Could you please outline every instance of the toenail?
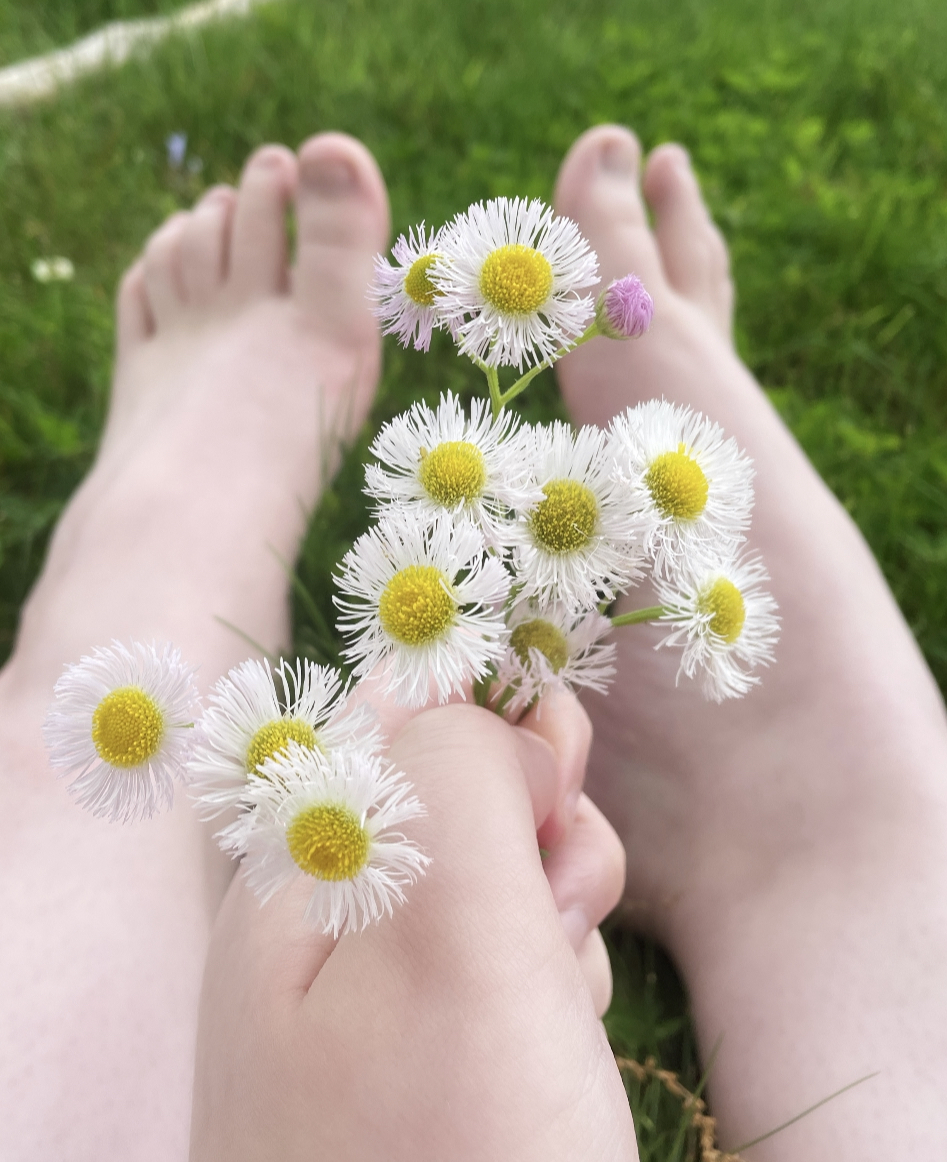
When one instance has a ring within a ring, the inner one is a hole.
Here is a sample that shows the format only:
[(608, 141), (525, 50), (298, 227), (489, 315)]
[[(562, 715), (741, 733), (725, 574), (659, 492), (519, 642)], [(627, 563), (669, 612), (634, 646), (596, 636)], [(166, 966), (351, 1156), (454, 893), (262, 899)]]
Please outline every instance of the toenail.
[(638, 160), (638, 154), (633, 142), (626, 140), (614, 140), (605, 144), (601, 152), (600, 161), (602, 168), (612, 173), (625, 176), (632, 175), (636, 172)]
[(357, 177), (353, 166), (347, 161), (341, 158), (323, 158), (311, 158), (302, 162), (302, 175), (304, 183), (312, 190), (324, 195), (337, 196), (350, 191), (357, 183)]

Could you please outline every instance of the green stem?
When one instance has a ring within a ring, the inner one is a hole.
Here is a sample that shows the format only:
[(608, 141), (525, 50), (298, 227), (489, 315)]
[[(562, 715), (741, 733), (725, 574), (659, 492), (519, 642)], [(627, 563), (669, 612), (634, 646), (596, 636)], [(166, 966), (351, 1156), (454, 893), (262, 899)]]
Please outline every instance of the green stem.
[(505, 687), (498, 700), (493, 707), (494, 712), (502, 716), (506, 707), (515, 695), (517, 686), (510, 684)]
[(627, 613), (615, 616), (610, 619), (613, 627), (619, 627), (653, 621), (659, 619), (666, 611), (664, 606), (659, 605), (631, 611)]
[(498, 370), (494, 367), (484, 367), (490, 394), (493, 417), (496, 421), (503, 406), (502, 394), (500, 390), (499, 383)]
[(553, 356), (539, 364), (523, 375), (505, 392), (499, 394), (499, 406), (502, 408), (523, 392), (532, 380), (544, 370), (550, 367), (566, 354), (593, 338), (600, 333), (597, 322), (593, 321), (587, 329), (573, 344), (560, 348)]
[(490, 692), (493, 680), (492, 674), (488, 674), (483, 678), (475, 680), (472, 688), (475, 704), (480, 707), (486, 707), (488, 704)]

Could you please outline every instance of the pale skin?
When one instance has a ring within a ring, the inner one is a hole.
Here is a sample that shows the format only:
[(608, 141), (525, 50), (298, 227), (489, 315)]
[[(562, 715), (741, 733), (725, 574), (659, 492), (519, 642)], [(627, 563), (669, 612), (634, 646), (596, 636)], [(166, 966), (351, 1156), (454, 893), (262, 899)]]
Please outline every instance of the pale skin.
[[(585, 698), (595, 729), (588, 790), (616, 826), (629, 854), (625, 915), (666, 943), (686, 978), (704, 1053), (720, 1042), (708, 1088), (725, 1146), (752, 1140), (848, 1083), (878, 1070), (880, 1074), (746, 1153), (755, 1162), (834, 1162), (903, 1157), (934, 1162), (947, 1156), (947, 996), (941, 986), (947, 954), (947, 726), (941, 696), (870, 552), (849, 517), (825, 487), (734, 351), (731, 328), (733, 297), (725, 244), (710, 219), (684, 149), (671, 145), (656, 148), (642, 169), (638, 141), (624, 128), (603, 125), (578, 139), (562, 166), (556, 188), (556, 209), (575, 219), (599, 255), (605, 281), (635, 271), (656, 300), (653, 328), (636, 343), (593, 342), (562, 361), (558, 378), (574, 421), (604, 424), (628, 405), (657, 396), (702, 410), (738, 440), (756, 463), (756, 503), (750, 540), (765, 556), (783, 620), (776, 664), (745, 699), (720, 706), (705, 702), (692, 686), (675, 687), (676, 657), (653, 649), (659, 631), (645, 626), (621, 632), (619, 675), (608, 698)], [(650, 595), (637, 591), (621, 608), (650, 605)]]
[[(338, 442), (362, 424), (378, 378), (380, 340), (365, 297), (373, 254), (385, 247), (388, 233), (387, 197), (377, 166), (362, 145), (330, 133), (308, 141), (296, 155), (282, 147), (266, 146), (250, 158), (237, 191), (221, 186), (159, 229), (123, 280), (118, 297), (116, 372), (111, 407), (98, 459), (56, 529), (44, 570), (24, 610), (14, 655), (0, 675), (0, 791), (0, 980), (0, 1156), (18, 1160), (158, 1162), (187, 1158), (198, 1000), (210, 933), (231, 872), (182, 795), (171, 814), (132, 826), (117, 827), (80, 812), (48, 766), (39, 730), (61, 667), (111, 639), (173, 641), (195, 666), (203, 690), (250, 652), (227, 622), (276, 652), (289, 641), (288, 582), (282, 562), (292, 560), (323, 481), (335, 466)], [(603, 818), (580, 793), (589, 738), (588, 720), (570, 699), (572, 729), (563, 737), (555, 727), (570, 716), (555, 712), (523, 731), (556, 771), (536, 821), (539, 840), (554, 850), (538, 893), (539, 924), (559, 959), (556, 986), (572, 995), (576, 1035), (596, 1063), (608, 1061), (596, 1013), (608, 1004), (611, 977), (596, 925), (618, 900), (622, 883), (623, 851)], [(615, 1142), (628, 1141), (630, 1120), (616, 1103), (617, 1070), (610, 1066), (611, 1107), (622, 1120)], [(298, 251), (289, 265), (285, 216), (292, 203), (297, 220)], [(536, 828), (523, 860), (542, 876)], [(382, 704), (382, 716), (392, 736), (407, 720)]]
[[(602, 423), (631, 402), (656, 395), (696, 405), (725, 426), (758, 462), (758, 499), (752, 537), (767, 558), (785, 621), (777, 665), (746, 701), (719, 708), (674, 685), (674, 659), (653, 653), (654, 631), (639, 627), (622, 633), (622, 670), (609, 701), (588, 700), (596, 727), (591, 786), (630, 852), (627, 915), (665, 940), (685, 973), (705, 1051), (723, 1035), (710, 1086), (725, 1143), (754, 1137), (849, 1081), (880, 1068), (884, 1072), (748, 1154), (755, 1159), (942, 1158), (947, 1144), (945, 1002), (937, 984), (947, 952), (947, 806), (943, 790), (947, 734), (938, 693), (862, 540), (814, 474), (732, 349), (726, 252), (677, 149), (663, 146), (650, 158), (644, 184), (657, 221), (649, 231), (638, 188), (638, 148), (626, 131), (605, 126), (580, 139), (560, 174), (556, 204), (586, 231), (608, 278), (636, 270), (656, 296), (655, 328), (635, 345), (596, 340), (567, 360), (559, 378), (575, 419)], [(288, 640), (287, 580), (273, 552), (291, 558), (323, 475), (324, 417), (339, 413), (357, 425), (376, 381), (379, 341), (363, 302), (371, 258), (388, 233), (384, 190), (373, 163), (354, 143), (322, 138), (300, 150), (301, 183), (293, 154), (272, 147), (251, 161), (238, 194), (223, 189), (160, 230), (122, 285), (113, 414), (97, 465), (60, 524), (45, 569), (25, 612), (15, 655), (0, 677), (4, 812), (0, 822), (0, 929), (19, 938), (1, 942), (0, 1146), (17, 1158), (165, 1160), (186, 1155), (192, 1054), (201, 971), (225, 876), (184, 802), (170, 817), (118, 830), (80, 815), (48, 770), (37, 734), (61, 665), (111, 637), (171, 638), (199, 665), (204, 688), (248, 652), (219, 616), (275, 649)], [(290, 280), (282, 212), (296, 189), (301, 245)], [(568, 831), (565, 789), (556, 832)]]

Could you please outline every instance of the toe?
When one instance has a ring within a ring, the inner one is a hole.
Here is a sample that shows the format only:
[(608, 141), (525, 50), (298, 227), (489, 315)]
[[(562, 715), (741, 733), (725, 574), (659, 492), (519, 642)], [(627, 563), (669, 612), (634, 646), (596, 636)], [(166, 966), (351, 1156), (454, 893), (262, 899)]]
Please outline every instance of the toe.
[(598, 126), (582, 135), (567, 154), (557, 179), (555, 201), (558, 212), (575, 220), (598, 254), (603, 283), (632, 272), (638, 274), (657, 301), (666, 284), (657, 247), (648, 225), (647, 214), (641, 198), (639, 181), (641, 151), (636, 137), (626, 128), (615, 125)]
[(153, 234), (146, 245), (143, 257), (143, 276), (152, 315), (158, 329), (176, 323), (184, 313), (186, 305), (181, 269), (181, 241), (189, 215), (182, 211), (174, 214)]
[(649, 157), (644, 176), (644, 192), (655, 214), (655, 233), (665, 272), (673, 288), (702, 307), (726, 334), (730, 333), (733, 297), (727, 247), (705, 204), (686, 151), (678, 145), (668, 144), (656, 148)]
[(235, 204), (230, 245), (229, 289), (237, 300), (249, 300), (286, 290), (288, 283), (288, 253), (286, 214), (296, 183), (296, 159), (292, 152), (282, 146), (266, 145), (255, 152), (245, 166)]
[(119, 361), (132, 349), (150, 336), (154, 330), (154, 323), (145, 285), (143, 260), (138, 260), (127, 271), (120, 282), (116, 303), (116, 331), (117, 357)]
[(355, 343), (373, 339), (376, 331), (366, 292), (372, 275), (372, 257), (386, 246), (389, 228), (388, 200), (382, 176), (370, 152), (357, 141), (343, 134), (325, 133), (310, 139), (299, 149), (300, 180), (297, 201), (298, 246), (293, 286), (300, 305), (319, 329)]
[(223, 284), (227, 269), (230, 231), (236, 200), (235, 191), (226, 186), (217, 186), (208, 191), (190, 214), (184, 227), (180, 252), (182, 279), (188, 302), (196, 306), (205, 306), (213, 300)]

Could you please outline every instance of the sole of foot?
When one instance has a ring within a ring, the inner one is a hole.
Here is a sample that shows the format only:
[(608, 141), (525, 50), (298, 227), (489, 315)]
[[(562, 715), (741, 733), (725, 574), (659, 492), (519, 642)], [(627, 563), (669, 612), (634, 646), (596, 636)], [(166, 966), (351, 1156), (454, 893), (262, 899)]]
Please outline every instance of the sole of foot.
[[(721, 705), (705, 702), (695, 684), (677, 678), (677, 656), (653, 649), (663, 634), (651, 625), (618, 631), (619, 673), (610, 695), (585, 700), (596, 730), (588, 789), (622, 835), (628, 854), (627, 917), (665, 942), (685, 971), (706, 1052), (724, 1034), (711, 1085), (731, 1143), (768, 1129), (838, 1086), (889, 1062), (894, 1040), (906, 1050), (897, 1089), (914, 1110), (915, 1092), (931, 1093), (930, 1082), (917, 1080), (918, 1051), (935, 1014), (898, 1001), (910, 976), (925, 991), (920, 959), (906, 960), (889, 921), (892, 901), (929, 926), (929, 958), (942, 946), (947, 924), (910, 886), (940, 883), (941, 848), (947, 836), (947, 801), (939, 768), (947, 759), (947, 733), (940, 694), (864, 540), (806, 458), (735, 351), (731, 335), (732, 291), (725, 245), (707, 210), (685, 149), (660, 145), (642, 168), (639, 142), (622, 126), (600, 126), (581, 137), (564, 160), (556, 190), (556, 209), (576, 221), (599, 255), (603, 283), (634, 271), (655, 298), (654, 326), (643, 338), (623, 343), (598, 339), (563, 359), (558, 372), (564, 398), (576, 422), (604, 424), (627, 407), (655, 396), (702, 411), (734, 437), (756, 462), (756, 504), (748, 544), (765, 558), (783, 623), (775, 664), (746, 698)], [(877, 1120), (871, 1096), (851, 1098), (836, 1135), (808, 1127), (784, 1134), (766, 1157), (848, 1158)], [(858, 996), (886, 998), (870, 1031), (860, 1022)], [(799, 1054), (829, 1052), (817, 1076), (808, 1076)], [(857, 952), (874, 941), (887, 953), (869, 967)], [(652, 605), (651, 593), (639, 590), (624, 599), (622, 609)]]

